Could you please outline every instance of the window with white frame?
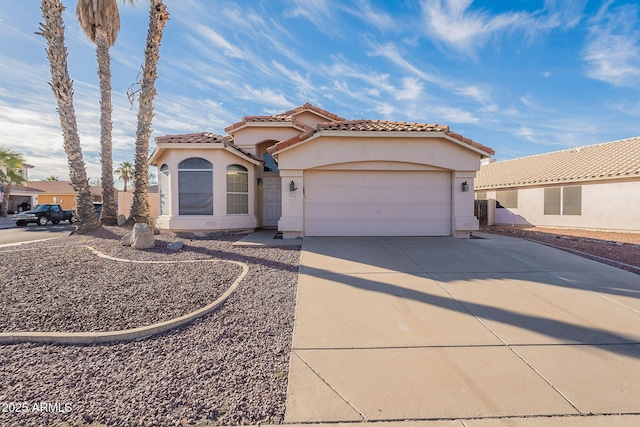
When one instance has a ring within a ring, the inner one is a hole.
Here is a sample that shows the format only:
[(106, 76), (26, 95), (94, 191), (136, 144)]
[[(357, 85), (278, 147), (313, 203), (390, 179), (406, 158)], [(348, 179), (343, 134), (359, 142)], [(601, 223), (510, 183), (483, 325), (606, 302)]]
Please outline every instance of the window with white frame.
[(189, 158), (179, 163), (178, 168), (178, 193), (179, 215), (213, 215), (213, 167), (211, 162), (201, 158)]
[(248, 214), (248, 169), (240, 165), (229, 165), (226, 170), (227, 180), (227, 215), (237, 215)]
[(160, 209), (160, 215), (170, 215), (170, 205), (169, 172), (169, 168), (167, 164), (162, 164), (159, 170), (159, 177), (158, 181), (159, 187)]

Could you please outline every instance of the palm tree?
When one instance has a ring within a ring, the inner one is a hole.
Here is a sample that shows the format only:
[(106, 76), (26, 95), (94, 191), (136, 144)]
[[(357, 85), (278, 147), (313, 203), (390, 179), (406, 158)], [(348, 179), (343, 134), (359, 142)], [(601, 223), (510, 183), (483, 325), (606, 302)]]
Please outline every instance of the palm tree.
[(59, 177), (51, 175), (52, 176), (50, 176), (44, 179), (47, 181), (59, 181)]
[(133, 165), (129, 162), (122, 162), (118, 168), (113, 172), (119, 177), (117, 178), (124, 182), (124, 192), (128, 191), (127, 190), (127, 183), (133, 178), (134, 174), (134, 169)]
[(78, 0), (76, 12), (80, 25), (87, 36), (96, 46), (96, 56), (98, 64), (98, 75), (100, 84), (101, 98), (100, 104), (101, 110), (100, 122), (101, 126), (101, 139), (102, 191), (103, 203), (100, 218), (101, 223), (105, 225), (115, 225), (117, 221), (114, 180), (112, 172), (113, 168), (112, 151), (112, 127), (111, 76), (111, 60), (109, 50), (115, 43), (120, 27), (120, 18), (116, 0)]
[(41, 9), (44, 22), (40, 24), (40, 30), (37, 34), (41, 35), (46, 39), (48, 48), (47, 52), (52, 78), (50, 85), (56, 98), (63, 136), (63, 145), (67, 156), (71, 183), (76, 195), (76, 206), (78, 217), (76, 224), (76, 232), (82, 234), (90, 232), (100, 227), (95, 214), (80, 143), (77, 127), (77, 123), (73, 101), (73, 85), (68, 73), (67, 56), (67, 51), (64, 40), (64, 23), (62, 17), (64, 7), (59, 0), (41, 0)]
[(159, 50), (163, 34), (163, 30), (169, 15), (162, 0), (151, 0), (149, 27), (144, 57), (145, 58), (139, 99), (138, 124), (136, 135), (135, 156), (134, 188), (133, 199), (128, 223), (145, 223), (150, 224), (150, 214), (147, 191), (148, 181), (148, 152), (151, 129), (151, 123), (153, 116), (153, 100), (156, 94), (155, 83), (157, 75), (157, 63), (159, 59)]
[(8, 206), (10, 198), (11, 188), (12, 184), (20, 184), (26, 181), (19, 169), (21, 169), (24, 161), (22, 155), (16, 152), (0, 147), (0, 185), (4, 185), (4, 193), (2, 199), (0, 202), (0, 216), (5, 217), (7, 216)]

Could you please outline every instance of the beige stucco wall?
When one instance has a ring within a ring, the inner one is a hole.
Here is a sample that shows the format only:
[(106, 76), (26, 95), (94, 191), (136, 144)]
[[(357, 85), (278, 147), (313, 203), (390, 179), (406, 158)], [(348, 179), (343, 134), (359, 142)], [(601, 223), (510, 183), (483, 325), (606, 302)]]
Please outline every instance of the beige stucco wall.
[(287, 125), (276, 127), (275, 125), (260, 127), (247, 127), (234, 132), (234, 144), (240, 148), (256, 156), (256, 144), (266, 140), (280, 141), (288, 139), (300, 133), (302, 131), (292, 127), (290, 123), (283, 123)]
[[(122, 214), (123, 215), (128, 218), (130, 214), (131, 207), (133, 200), (133, 192), (129, 191), (128, 192), (120, 191), (118, 193), (118, 215)], [(159, 215), (159, 197), (158, 193), (147, 193), (148, 198), (150, 210), (150, 216), (154, 221)]]
[[(478, 222), (473, 213), (473, 181), (480, 166), (480, 154), (467, 149), (441, 137), (416, 137), (396, 136), (382, 137), (378, 135), (365, 137), (322, 136), (297, 145), (278, 154), (278, 162), (282, 179), (282, 217), (278, 224), (278, 229), (287, 237), (303, 236), (304, 224), (304, 171), (316, 169), (323, 170), (343, 170), (349, 168), (353, 170), (371, 170), (372, 165), (380, 170), (420, 169), (423, 165), (434, 170), (445, 170), (452, 171), (452, 217), (451, 234), (460, 237), (468, 237), (470, 231), (478, 230)], [(298, 189), (295, 193), (288, 191), (292, 180)], [(466, 180), (471, 190), (462, 192), (462, 184)]]
[[(170, 211), (168, 215), (158, 215), (156, 222), (157, 227), (161, 229), (170, 229), (176, 231), (197, 231), (247, 229), (257, 228), (257, 220), (255, 215), (256, 205), (256, 199), (255, 195), (257, 190), (255, 164), (230, 152), (221, 145), (217, 145), (202, 149), (195, 149), (191, 146), (186, 149), (173, 149), (164, 151), (157, 161), (158, 168), (163, 164), (169, 165)], [(178, 164), (182, 161), (192, 157), (199, 157), (207, 160), (213, 164), (213, 215), (179, 215), (178, 182)], [(238, 164), (248, 169), (249, 196), (248, 215), (227, 215), (226, 167), (233, 164)], [(155, 205), (159, 212), (159, 198)]]
[[(544, 187), (522, 188), (518, 189), (518, 208), (502, 209), (495, 209), (495, 224), (532, 225), (539, 226), (618, 230), (623, 231), (640, 231), (640, 180), (622, 180), (585, 183), (580, 184), (573, 183), (564, 185), (582, 185), (582, 215), (544, 215)], [(495, 192), (489, 191), (486, 195), (491, 198), (495, 198)]]

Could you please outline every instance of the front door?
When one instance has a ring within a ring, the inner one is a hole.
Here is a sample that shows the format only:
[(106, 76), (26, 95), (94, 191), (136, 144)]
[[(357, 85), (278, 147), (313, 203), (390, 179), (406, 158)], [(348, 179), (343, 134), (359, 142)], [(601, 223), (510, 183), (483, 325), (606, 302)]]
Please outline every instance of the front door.
[(281, 180), (280, 176), (267, 176), (262, 176), (263, 186), (263, 227), (277, 227), (281, 214), (282, 209), (281, 206), (282, 195), (281, 188)]

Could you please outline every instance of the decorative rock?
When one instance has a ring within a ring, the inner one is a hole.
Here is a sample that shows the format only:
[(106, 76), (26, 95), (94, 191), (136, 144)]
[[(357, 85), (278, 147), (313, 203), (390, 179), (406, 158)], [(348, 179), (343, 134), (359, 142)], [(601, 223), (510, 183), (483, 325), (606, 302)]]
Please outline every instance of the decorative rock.
[(118, 226), (122, 226), (125, 225), (127, 219), (124, 214), (119, 214), (117, 217), (117, 224)]
[(153, 231), (148, 224), (142, 223), (135, 223), (131, 237), (131, 247), (135, 249), (147, 249), (155, 247), (155, 241)]
[(131, 239), (132, 233), (127, 233), (121, 238), (121, 242), (123, 246), (131, 246)]
[(175, 242), (173, 242), (168, 244), (166, 248), (172, 251), (177, 251), (181, 249), (184, 245), (184, 243), (179, 241)]

